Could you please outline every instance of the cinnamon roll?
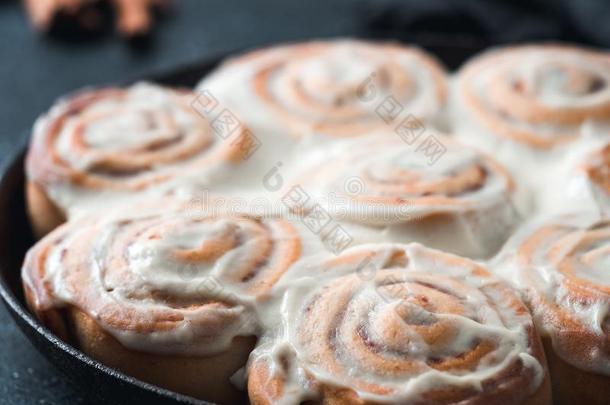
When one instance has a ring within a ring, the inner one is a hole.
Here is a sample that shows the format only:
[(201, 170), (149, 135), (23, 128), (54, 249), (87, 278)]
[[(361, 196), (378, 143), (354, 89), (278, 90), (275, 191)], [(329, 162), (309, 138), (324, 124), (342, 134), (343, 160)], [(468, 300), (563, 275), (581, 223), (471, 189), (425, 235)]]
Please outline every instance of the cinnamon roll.
[(42, 322), (60, 337), (72, 343), (103, 363), (148, 382), (199, 398), (225, 403), (243, 400), (243, 395), (230, 382), (244, 365), (260, 331), (258, 309), (267, 299), (273, 286), (300, 257), (324, 250), (299, 223), (277, 217), (261, 217), (246, 212), (236, 213), (209, 205), (202, 211), (190, 209), (190, 204), (169, 200), (134, 203), (135, 208), (126, 211), (116, 208), (103, 215), (81, 217), (59, 227), (37, 243), (27, 254), (22, 271), (26, 299), (32, 310)]
[(497, 271), (511, 280), (525, 292), (526, 300), (531, 309), (547, 351), (555, 399), (558, 404), (586, 403), (591, 404), (606, 404), (610, 395), (610, 282), (607, 273), (607, 266), (610, 255), (610, 220), (593, 214), (569, 214), (535, 222), (525, 228), (510, 241), (498, 260)]
[(445, 103), (446, 93), (444, 70), (434, 58), (417, 48), (388, 43), (375, 43), (351, 40), (336, 40), (299, 43), (262, 49), (231, 59), (198, 85), (199, 90), (207, 90), (232, 109), (237, 111), (260, 133), (275, 132), (284, 137), (287, 132), (297, 137), (319, 134), (335, 137), (349, 137), (367, 133), (374, 129), (388, 125), (389, 121), (400, 121), (408, 115), (423, 121), (437, 121)]
[(588, 121), (610, 124), (610, 53), (560, 45), (528, 45), (503, 48), (487, 52), (468, 62), (460, 71), (457, 78), (458, 107), (464, 107), (459, 111), (465, 115), (456, 117), (456, 125), (474, 122), (480, 125), (482, 130), (476, 140), (483, 143), (507, 141), (536, 150), (547, 150), (573, 141), (582, 134), (582, 124)]
[(149, 84), (138, 84), (128, 88), (107, 88), (87, 90), (58, 101), (46, 115), (42, 116), (35, 124), (26, 161), (28, 209), (36, 233), (41, 236), (65, 220), (70, 211), (105, 204), (118, 197), (156, 188), (177, 178), (183, 179), (191, 175), (199, 181), (204, 181), (225, 167), (239, 162), (242, 154), (241, 142), (246, 140), (249, 132), (242, 126), (235, 129), (235, 136), (229, 139), (217, 138), (208, 118), (200, 115), (190, 105), (195, 95), (188, 91), (168, 89)]
[(467, 259), (416, 245), (381, 244), (358, 247), (345, 252), (341, 256), (310, 263), (291, 274), (281, 306), (281, 319), (274, 333), (264, 337), (250, 358), (248, 390), (252, 404), (300, 403), (367, 404), (379, 403), (424, 404), (550, 404), (550, 392), (543, 349), (528, 310), (514, 291), (479, 265)]
[(318, 157), (314, 157), (308, 169), (296, 175), (292, 182), (301, 186), (333, 216), (349, 223), (370, 226), (381, 230), (379, 237), (387, 237), (389, 241), (407, 242), (416, 241), (437, 248), (468, 256), (488, 257), (496, 252), (505, 240), (519, 216), (513, 203), (514, 191), (512, 178), (502, 166), (490, 157), (441, 135), (430, 136), (415, 145), (409, 145), (395, 134), (376, 134), (372, 136), (337, 144), (334, 150), (327, 148)]

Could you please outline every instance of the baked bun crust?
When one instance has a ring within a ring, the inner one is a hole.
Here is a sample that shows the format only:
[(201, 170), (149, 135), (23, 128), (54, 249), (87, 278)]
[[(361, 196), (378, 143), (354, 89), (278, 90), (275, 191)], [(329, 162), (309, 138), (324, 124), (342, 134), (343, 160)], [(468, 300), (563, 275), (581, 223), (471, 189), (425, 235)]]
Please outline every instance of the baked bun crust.
[(256, 342), (255, 337), (235, 337), (226, 352), (208, 357), (156, 355), (127, 349), (113, 337), (103, 330), (90, 316), (73, 307), (66, 310), (66, 316), (76, 343), (81, 350), (106, 365), (112, 367), (146, 382), (197, 398), (204, 398), (215, 403), (226, 404), (247, 403), (246, 393), (237, 389), (231, 382), (231, 378), (246, 362)]
[(66, 216), (62, 211), (46, 194), (43, 188), (31, 181), (26, 181), (25, 187), (26, 195), (27, 213), (36, 239), (40, 239), (58, 226), (66, 221)]

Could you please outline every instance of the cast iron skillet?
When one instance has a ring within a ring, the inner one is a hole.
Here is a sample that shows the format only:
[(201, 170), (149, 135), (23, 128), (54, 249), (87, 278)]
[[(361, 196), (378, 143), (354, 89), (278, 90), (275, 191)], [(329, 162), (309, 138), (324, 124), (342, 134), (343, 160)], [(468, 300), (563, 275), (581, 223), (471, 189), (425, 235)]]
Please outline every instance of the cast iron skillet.
[[(27, 136), (25, 141), (19, 144), (14, 153), (8, 156), (1, 167), (0, 194), (0, 293), (11, 315), (20, 328), (36, 348), (63, 372), (69, 380), (85, 388), (88, 393), (87, 401), (93, 403), (113, 403), (182, 404), (211, 404), (148, 384), (103, 365), (58, 338), (35, 319), (26, 307), (21, 285), (20, 270), (24, 255), (34, 242), (31, 229), (25, 211), (24, 184), (24, 160)], [(192, 87), (207, 73), (208, 73), (224, 58), (218, 57), (193, 65), (184, 67), (165, 74), (145, 77), (139, 79), (172, 86)], [(454, 68), (480, 49), (461, 46), (436, 45), (427, 47), (431, 52), (440, 57), (447, 67)]]

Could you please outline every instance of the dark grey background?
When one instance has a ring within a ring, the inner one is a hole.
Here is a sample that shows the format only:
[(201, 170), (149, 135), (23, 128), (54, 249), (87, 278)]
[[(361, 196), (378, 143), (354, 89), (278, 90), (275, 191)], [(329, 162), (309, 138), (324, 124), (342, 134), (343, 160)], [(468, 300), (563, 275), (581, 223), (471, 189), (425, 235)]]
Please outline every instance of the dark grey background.
[[(176, 0), (173, 12), (160, 21), (148, 42), (133, 44), (125, 43), (109, 29), (98, 36), (84, 36), (62, 33), (46, 36), (34, 33), (29, 26), (18, 1), (0, 0), (0, 153), (3, 160), (27, 135), (33, 120), (59, 96), (83, 86), (123, 81), (162, 72), (217, 56), (231, 50), (278, 42), (319, 37), (346, 36), (395, 38), (418, 43), (438, 52), (446, 52), (449, 65), (456, 65), (463, 54), (492, 44), (532, 39), (560, 39), (597, 45), (610, 45), (610, 13), (602, 1), (576, 2), (556, 0), (522, 1), (396, 1), (312, 0), (291, 2), (287, 0), (244, 1), (214, 0)], [(0, 404), (70, 404), (87, 402), (87, 393), (64, 382), (55, 369), (35, 351), (13, 324), (4, 307), (0, 308)], [(453, 55), (451, 49), (461, 50)]]

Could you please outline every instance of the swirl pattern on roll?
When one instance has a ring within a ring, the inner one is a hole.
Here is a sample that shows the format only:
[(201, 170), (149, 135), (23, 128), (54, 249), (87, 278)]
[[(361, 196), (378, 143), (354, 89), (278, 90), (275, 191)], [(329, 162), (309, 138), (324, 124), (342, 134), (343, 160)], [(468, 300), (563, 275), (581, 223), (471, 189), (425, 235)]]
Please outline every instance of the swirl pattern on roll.
[(430, 153), (430, 149), (409, 146), (394, 134), (378, 135), (359, 139), (339, 147), (335, 155), (326, 154), (309, 170), (297, 177), (296, 183), (303, 184), (306, 189), (314, 191), (320, 199), (327, 199), (330, 194), (337, 200), (328, 202), (329, 210), (346, 219), (375, 224), (389, 224), (423, 218), (441, 213), (482, 212), (491, 207), (498, 207), (502, 210), (510, 207), (513, 185), (511, 177), (505, 169), (491, 158), (473, 149), (440, 135), (434, 137), (434, 146), (440, 153)]
[(196, 112), (190, 105), (195, 96), (192, 92), (168, 89), (150, 84), (141, 83), (127, 88), (103, 88), (84, 91), (59, 101), (49, 112), (38, 120), (34, 128), (26, 165), (29, 180), (44, 187), (56, 203), (67, 205), (80, 192), (90, 191), (127, 192), (140, 191), (166, 182), (194, 171), (201, 177), (227, 164), (238, 163), (242, 155), (240, 139), (244, 140), (248, 133), (244, 127), (237, 128), (238, 141), (224, 140), (216, 136), (209, 120)]
[(610, 260), (610, 221), (606, 218), (600, 218), (595, 215), (582, 213), (564, 215), (531, 224), (509, 242), (500, 260), (499, 271), (527, 292), (527, 298), (542, 335), (551, 337), (554, 351), (567, 362), (581, 369), (610, 376), (610, 278), (607, 271)]
[(608, 53), (556, 45), (530, 45), (511, 47), (490, 51), (468, 62), (458, 73), (457, 94), (467, 116), (481, 124), (484, 130), (503, 139), (508, 139), (535, 149), (548, 149), (575, 140), (582, 132), (582, 124), (588, 121), (599, 121), (607, 124), (610, 120), (610, 57)]
[(302, 136), (314, 133), (342, 137), (359, 135), (386, 125), (375, 110), (387, 97), (392, 97), (389, 107), (395, 111), (399, 109), (421, 119), (434, 119), (443, 108), (446, 97), (446, 86), (443, 68), (433, 57), (416, 48), (386, 43), (372, 43), (349, 40), (307, 42), (258, 50), (230, 60), (200, 84), (199, 88), (209, 88), (215, 94), (223, 95), (228, 87), (226, 99), (236, 99), (231, 96), (240, 91), (233, 83), (251, 90), (240, 97), (250, 105), (263, 104), (271, 113), (269, 121), (278, 120), (291, 130), (293, 135)]
[(264, 218), (246, 213), (190, 212), (185, 204), (169, 199), (146, 204), (125, 213), (118, 209), (101, 216), (85, 217), (60, 227), (40, 241), (27, 255), (22, 272), (26, 292), (34, 311), (44, 320), (44, 311), (69, 305), (79, 308), (128, 348), (153, 353), (204, 355), (223, 351), (235, 336), (249, 336), (258, 333), (255, 304), (266, 297), (269, 291), (286, 270), (301, 256), (301, 235), (289, 220), (273, 217)]
[(544, 377), (544, 358), (537, 335), (527, 308), (513, 291), (479, 265), (469, 260), (416, 245), (366, 245), (345, 252), (340, 256), (308, 266), (301, 278), (293, 275), (282, 305), (282, 326), (277, 333), (266, 337), (251, 357), (249, 373), (249, 394), (254, 404), (291, 403), (311, 399), (326, 403), (432, 403), (439, 404), (520, 403), (538, 390)]

